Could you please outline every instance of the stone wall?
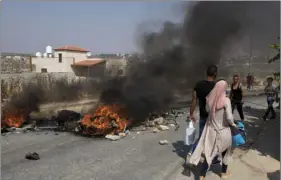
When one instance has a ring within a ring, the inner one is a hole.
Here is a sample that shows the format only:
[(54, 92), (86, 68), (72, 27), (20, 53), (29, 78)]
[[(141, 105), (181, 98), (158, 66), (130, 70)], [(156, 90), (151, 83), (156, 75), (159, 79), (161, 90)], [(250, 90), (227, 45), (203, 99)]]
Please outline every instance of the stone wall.
[(28, 72), (32, 72), (33, 69), (35, 69), (35, 66), (30, 64), (30, 57), (12, 56), (5, 57), (1, 56), (1, 73), (7, 74), (20, 73)]
[(51, 83), (59, 79), (63, 78), (69, 82), (76, 81), (74, 80), (85, 79), (76, 77), (74, 73), (19, 73), (17, 74), (1, 74), (1, 89), (2, 99), (6, 99), (8, 97), (13, 93), (21, 91), (23, 83), (32, 83), (36, 82)]
[(3, 80), (7, 82), (11, 82), (14, 79), (20, 79), (20, 82), (30, 82), (37, 78), (38, 77), (47, 77), (55, 79), (65, 78), (69, 80), (71, 80), (80, 79), (73, 73), (68, 72), (56, 73), (44, 73), (26, 72), (28, 73), (24, 73), (6, 74), (2, 74), (1, 72), (1, 80)]

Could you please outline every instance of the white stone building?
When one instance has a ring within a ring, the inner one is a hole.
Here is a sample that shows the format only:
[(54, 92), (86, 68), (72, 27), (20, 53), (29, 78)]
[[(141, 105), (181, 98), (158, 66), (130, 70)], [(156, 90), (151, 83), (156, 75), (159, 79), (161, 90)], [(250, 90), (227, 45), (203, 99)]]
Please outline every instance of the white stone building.
[(38, 57), (32, 57), (32, 63), (35, 67), (34, 72), (41, 73), (64, 72), (74, 73), (76, 76), (89, 77), (103, 77), (106, 75), (116, 76), (117, 75), (123, 75), (127, 72), (125, 69), (127, 62), (124, 58), (117, 58), (113, 59), (109, 58), (89, 58), (89, 51), (85, 49), (73, 46), (62, 46), (64, 47), (55, 48), (54, 51), (46, 49), (47, 52), (42, 56), (40, 52)]
[(79, 62), (82, 61), (88, 60), (87, 54), (89, 51), (85, 49), (73, 46), (64, 46), (54, 49), (54, 51), (50, 54), (45, 54), (48, 56), (42, 57), (44, 56), (34, 57), (32, 59), (32, 64), (34, 64), (36, 69), (33, 71), (38, 72), (43, 72), (41, 73), (48, 72), (73, 72), (72, 66), (71, 65)]

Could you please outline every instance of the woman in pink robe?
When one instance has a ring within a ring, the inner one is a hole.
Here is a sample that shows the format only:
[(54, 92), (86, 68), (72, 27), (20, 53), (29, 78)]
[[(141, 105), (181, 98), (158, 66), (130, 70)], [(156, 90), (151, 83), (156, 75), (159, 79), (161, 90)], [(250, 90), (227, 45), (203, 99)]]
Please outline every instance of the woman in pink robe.
[(227, 167), (231, 159), (231, 155), (232, 151), (231, 149), (232, 143), (232, 137), (231, 133), (230, 126), (235, 126), (233, 118), (230, 99), (226, 95), (227, 85), (226, 81), (222, 80), (216, 83), (213, 89), (207, 97), (207, 108), (209, 111), (209, 115), (204, 129), (202, 135), (196, 148), (190, 159), (190, 163), (196, 165), (199, 163), (202, 152), (205, 156), (205, 160), (201, 168), (200, 176), (200, 180), (204, 180), (207, 171), (211, 164), (213, 158), (217, 155), (222, 154), (223, 158), (222, 171), (221, 177), (226, 178), (229, 174)]

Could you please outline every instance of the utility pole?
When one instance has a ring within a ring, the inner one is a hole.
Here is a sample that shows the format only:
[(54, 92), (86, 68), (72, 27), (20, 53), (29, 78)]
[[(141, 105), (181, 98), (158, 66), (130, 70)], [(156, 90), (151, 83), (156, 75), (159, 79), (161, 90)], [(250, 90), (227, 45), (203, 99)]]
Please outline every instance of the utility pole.
[(252, 53), (252, 35), (250, 35), (249, 44), (249, 58), (248, 63), (249, 69), (249, 73), (251, 73), (251, 67)]

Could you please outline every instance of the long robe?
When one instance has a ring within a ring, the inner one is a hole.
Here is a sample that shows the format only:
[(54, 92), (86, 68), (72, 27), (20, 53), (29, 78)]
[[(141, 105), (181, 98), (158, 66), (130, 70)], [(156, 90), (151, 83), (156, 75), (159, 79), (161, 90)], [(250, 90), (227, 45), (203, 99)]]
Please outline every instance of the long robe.
[(214, 157), (218, 155), (227, 150), (227, 151), (223, 159), (223, 164), (227, 165), (231, 162), (232, 158), (231, 156), (232, 152), (231, 145), (232, 147), (232, 139), (230, 127), (230, 124), (233, 124), (233, 118), (230, 100), (228, 98), (227, 101), (224, 107), (216, 111), (215, 118), (213, 121), (212, 118), (208, 118), (200, 139), (196, 148), (190, 159), (190, 163), (196, 165), (198, 164), (201, 158), (201, 154), (203, 153), (204, 154), (208, 164), (210, 166)]

